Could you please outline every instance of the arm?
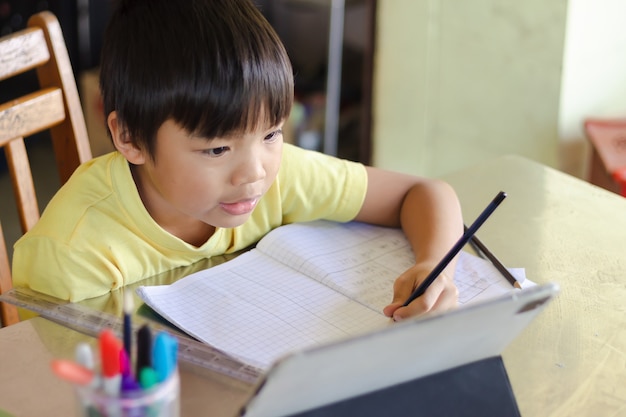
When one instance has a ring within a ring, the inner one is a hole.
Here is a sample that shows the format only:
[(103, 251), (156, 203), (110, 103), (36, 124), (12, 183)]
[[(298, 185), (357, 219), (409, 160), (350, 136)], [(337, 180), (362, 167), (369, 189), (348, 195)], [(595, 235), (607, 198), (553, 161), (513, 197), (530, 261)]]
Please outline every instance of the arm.
[(402, 228), (414, 251), (416, 264), (400, 276), (395, 282), (393, 301), (383, 310), (386, 315), (397, 320), (431, 311), (447, 309), (457, 306), (458, 291), (453, 281), (455, 261), (450, 264), (421, 297), (419, 297), (406, 307), (401, 307), (412, 292), (453, 246), (463, 233), (463, 223), (460, 205), (455, 192), (448, 184), (440, 180), (428, 179), (367, 167), (368, 185), (366, 196), (362, 207), (355, 220), (378, 225)]

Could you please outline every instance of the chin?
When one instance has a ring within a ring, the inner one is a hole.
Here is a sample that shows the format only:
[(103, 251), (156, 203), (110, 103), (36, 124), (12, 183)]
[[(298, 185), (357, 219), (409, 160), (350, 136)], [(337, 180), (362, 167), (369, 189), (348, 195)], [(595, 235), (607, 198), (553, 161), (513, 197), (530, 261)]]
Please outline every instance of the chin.
[(218, 221), (213, 222), (209, 222), (209, 224), (213, 224), (215, 227), (224, 228), (233, 228), (238, 227), (242, 225), (247, 222), (250, 217), (250, 213), (245, 215), (235, 216), (231, 216), (226, 219), (221, 219)]

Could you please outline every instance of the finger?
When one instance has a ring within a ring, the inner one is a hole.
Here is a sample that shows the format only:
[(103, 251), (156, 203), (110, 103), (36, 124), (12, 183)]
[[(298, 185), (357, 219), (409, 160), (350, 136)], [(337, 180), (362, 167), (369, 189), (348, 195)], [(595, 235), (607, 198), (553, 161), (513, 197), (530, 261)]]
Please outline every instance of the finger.
[(406, 272), (403, 274), (394, 281), (393, 290), (393, 297), (392, 302), (383, 309), (383, 313), (388, 317), (392, 317), (395, 311), (399, 308), (401, 308), (406, 301), (410, 296), (415, 287), (415, 285), (411, 276), (411, 275)]
[(426, 292), (414, 300), (408, 305), (404, 307), (403, 303), (394, 311), (392, 316), (395, 321), (401, 321), (414, 316), (422, 315), (430, 311), (435, 304), (437, 296), (432, 290)]
[(423, 294), (414, 300), (406, 307), (401, 306), (394, 311), (392, 316), (395, 321), (400, 321), (413, 316), (422, 315), (429, 312), (444, 310), (449, 308), (456, 303), (456, 287), (449, 282), (446, 277), (442, 276), (435, 280)]

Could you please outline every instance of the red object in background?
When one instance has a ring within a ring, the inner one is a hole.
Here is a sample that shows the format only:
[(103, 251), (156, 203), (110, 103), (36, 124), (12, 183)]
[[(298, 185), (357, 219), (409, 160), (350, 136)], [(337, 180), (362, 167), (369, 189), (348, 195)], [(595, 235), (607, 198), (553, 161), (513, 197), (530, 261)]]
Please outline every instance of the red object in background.
[(584, 124), (585, 131), (592, 146), (592, 152), (588, 178), (591, 183), (620, 194), (626, 197), (626, 119), (587, 119)]

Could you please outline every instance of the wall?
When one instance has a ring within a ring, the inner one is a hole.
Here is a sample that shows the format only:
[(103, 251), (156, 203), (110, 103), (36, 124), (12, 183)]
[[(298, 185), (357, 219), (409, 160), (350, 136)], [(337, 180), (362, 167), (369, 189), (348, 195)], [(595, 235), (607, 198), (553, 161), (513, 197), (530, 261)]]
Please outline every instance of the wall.
[(568, 14), (561, 89), (561, 101), (559, 125), (559, 134), (564, 152), (585, 149), (579, 170), (580, 175), (585, 175), (588, 147), (583, 130), (583, 122), (586, 117), (609, 118), (626, 118), (626, 27), (623, 20), (626, 15), (626, 3), (622, 0), (569, 0)]
[(421, 175), (438, 176), (505, 154), (519, 154), (551, 166), (558, 165), (560, 83), (567, 7), (566, 0), (512, 2), (507, 0), (384, 0), (378, 2), (378, 20), (374, 77), (373, 165)]

